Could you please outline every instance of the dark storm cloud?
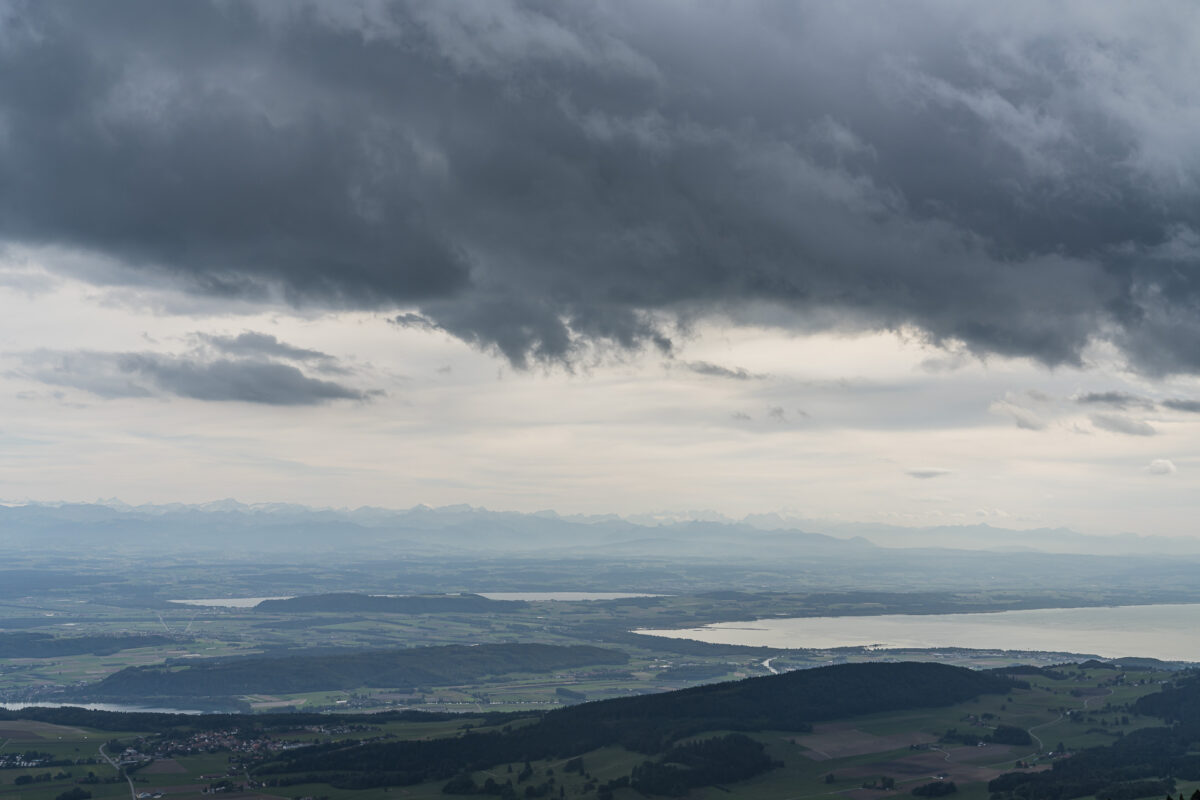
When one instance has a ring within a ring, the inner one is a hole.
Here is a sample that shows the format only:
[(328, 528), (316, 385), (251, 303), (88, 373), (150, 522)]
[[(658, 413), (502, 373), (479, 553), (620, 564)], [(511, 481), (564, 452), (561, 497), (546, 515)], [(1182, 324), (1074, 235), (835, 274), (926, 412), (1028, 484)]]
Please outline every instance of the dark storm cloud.
[(1029, 356), (1050, 364), (1081, 363), (1081, 350), (1097, 337), (1117, 344), (1135, 369), (1152, 374), (1200, 371), (1200, 222), (1200, 174), (1191, 121), (1200, 90), (1179, 76), (1195, 74), (1196, 16), (1187, 4), (1165, 4), (1151, 15), (1131, 6), (1018, 3), (971, 9), (952, 3), (887, 4), (871, 8), (780, 2), (705, 4), (502, 2), (423, 3), (349, 2), (169, 3), (129, 0), (99, 4), (11, 3), (0, 16), (0, 240), (75, 249), (124, 263), (150, 280), (169, 275), (194, 293), (265, 300), (278, 296), (310, 308), (385, 308), (404, 313), (396, 321), (441, 329), (513, 361), (570, 361), (589, 347), (669, 348), (672, 329), (712, 314), (845, 330), (914, 327), (956, 352)]
[(72, 353), (40, 352), (24, 356), (25, 368), (19, 374), (46, 384), (73, 387), (105, 398), (148, 397), (164, 394), (206, 401), (236, 401), (285, 406), (315, 405), (337, 400), (364, 400), (372, 395), (338, 383), (310, 377), (294, 366), (260, 359), (205, 359), (196, 354), (181, 356), (147, 353), (105, 353), (81, 351)]

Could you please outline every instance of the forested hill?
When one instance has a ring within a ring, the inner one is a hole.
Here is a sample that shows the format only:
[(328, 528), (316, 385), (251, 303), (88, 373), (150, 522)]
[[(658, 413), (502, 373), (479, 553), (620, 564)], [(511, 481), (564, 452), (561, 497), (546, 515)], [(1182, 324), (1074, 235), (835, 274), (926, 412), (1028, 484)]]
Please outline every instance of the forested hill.
[(394, 650), (377, 650), (314, 656), (299, 654), (282, 657), (247, 657), (208, 662), (190, 662), (184, 667), (173, 664), (126, 668), (89, 687), (89, 695), (100, 697), (187, 697), (285, 693), (358, 688), (363, 686), (408, 688), (420, 685), (447, 685), (471, 682), (484, 676), (522, 672), (542, 672), (596, 665), (625, 664), (629, 657), (620, 651), (589, 646), (558, 646), (539, 644), (495, 644), (472, 646), (455, 645)]
[(547, 724), (558, 724), (560, 717), (567, 727), (617, 723), (633, 720), (720, 722), (714, 727), (749, 730), (764, 729), (796, 730), (799, 725), (868, 713), (950, 705), (982, 694), (1007, 692), (1017, 684), (1009, 679), (973, 670), (936, 663), (908, 662), (847, 664), (699, 686), (668, 693), (615, 699), (585, 704), (551, 712), (546, 718)]
[(614, 743), (645, 754), (659, 754), (682, 738), (711, 731), (809, 730), (812, 723), (866, 713), (952, 705), (982, 694), (1004, 693), (1021, 684), (993, 674), (933, 663), (871, 663), (834, 666), (692, 688), (668, 693), (593, 702), (548, 712), (535, 723), (512, 730), (425, 741), (374, 743), (351, 747), (340, 744), (307, 748), (282, 754), (278, 763), (263, 766), (263, 772), (317, 772), (341, 775), (333, 780), (343, 786), (402, 785), (449, 777), (467, 768), (476, 769), (518, 760), (573, 757)]
[(513, 611), (527, 606), (526, 602), (491, 600), (475, 594), (403, 596), (369, 595), (354, 593), (331, 593), (274, 600), (264, 600), (254, 607), (257, 611), (277, 613), (348, 612), (361, 612), (411, 614), (446, 613), (480, 613)]

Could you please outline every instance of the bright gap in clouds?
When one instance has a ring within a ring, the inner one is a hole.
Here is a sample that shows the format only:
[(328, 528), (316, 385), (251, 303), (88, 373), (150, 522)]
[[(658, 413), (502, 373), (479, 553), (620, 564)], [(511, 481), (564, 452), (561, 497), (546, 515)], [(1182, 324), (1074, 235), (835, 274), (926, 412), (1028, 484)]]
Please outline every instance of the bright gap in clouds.
[[(469, 503), (499, 509), (600, 513), (711, 510), (735, 517), (777, 509), (802, 517), (923, 525), (985, 522), (1014, 527), (1067, 525), (1090, 532), (1188, 533), (1199, 416), (1185, 408), (1200, 392), (1193, 378), (1150, 384), (1118, 371), (1097, 348), (1087, 369), (1049, 369), (1022, 359), (977, 359), (929, 346), (913, 333), (795, 335), (765, 327), (700, 323), (669, 358), (650, 352), (578, 367), (517, 370), (442, 333), (395, 326), (382, 313), (352, 312), (304, 318), (279, 307), (245, 314), (165, 314), (71, 279), (36, 280), (37, 270), (26, 270), (24, 284), (10, 279), (0, 298), (10, 312), (0, 323), (4, 354), (0, 470), (7, 500), (85, 500), (116, 495), (129, 502), (205, 501), (234, 494), (242, 501), (287, 501), (336, 506)], [(242, 397), (233, 366), (216, 381), (230, 396), (197, 395), (188, 378), (217, 364), (275, 365), (290, 376), (278, 396)]]

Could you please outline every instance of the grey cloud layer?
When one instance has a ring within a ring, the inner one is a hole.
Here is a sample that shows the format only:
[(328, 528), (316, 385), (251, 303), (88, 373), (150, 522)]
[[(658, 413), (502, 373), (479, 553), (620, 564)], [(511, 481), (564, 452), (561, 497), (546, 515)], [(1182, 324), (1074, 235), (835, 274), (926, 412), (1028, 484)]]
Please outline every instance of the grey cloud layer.
[(152, 353), (56, 352), (42, 351), (24, 355), (24, 368), (17, 374), (50, 385), (74, 387), (105, 398), (150, 397), (162, 394), (207, 401), (233, 401), (286, 406), (315, 405), (337, 400), (365, 400), (372, 394), (335, 382), (310, 377), (297, 367), (252, 354), (246, 358), (212, 357), (201, 352), (179, 355)]
[(727, 378), (737, 380), (749, 380), (762, 379), (770, 376), (758, 373), (753, 373), (741, 367), (728, 367), (703, 361), (696, 361), (692, 362), (685, 362), (681, 365), (686, 369), (697, 374), (712, 377)]
[(308, 377), (295, 366), (259, 360), (238, 360), (220, 359), (209, 362), (196, 362), (188, 359), (140, 354), (124, 354), (115, 358), (117, 370), (146, 379), (165, 391), (183, 397), (211, 401), (237, 401), (279, 405), (312, 405), (340, 399), (365, 399), (365, 394), (337, 383)]
[(1145, 399), (1129, 393), (1113, 390), (1100, 392), (1091, 392), (1079, 395), (1075, 399), (1077, 403), (1087, 405), (1105, 405), (1121, 409), (1132, 407), (1152, 407), (1153, 403)]
[(1163, 401), (1162, 406), (1172, 410), (1193, 413), (1200, 413), (1200, 401), (1196, 400), (1182, 399), (1170, 399)]
[(66, 246), (112, 257), (149, 275), (171, 275), (197, 293), (255, 298), (281, 286), (290, 302), (313, 307), (410, 308), (399, 322), (434, 326), (521, 363), (570, 359), (591, 346), (669, 348), (672, 327), (712, 313), (853, 330), (915, 325), (935, 341), (960, 342), (975, 352), (1032, 356), (1049, 364), (1077, 363), (1090, 339), (1112, 340), (1145, 373), (1200, 372), (1200, 278), (1191, 266), (1200, 254), (1200, 170), (1191, 121), (1200, 100), (1197, 9), (1166, 3), (1150, 14), (1131, 6), (1011, 4), (986, 9), (945, 3), (881, 4), (868, 15), (845, 5), (759, 2), (684, 6), (643, 3), (171, 3), (130, 1), (99, 4), (11, 3), (0, 15), (0, 238), (25, 244)]
[(904, 473), (911, 477), (926, 480), (941, 477), (952, 474), (950, 470), (939, 468), (920, 468), (908, 470)]
[(1117, 415), (1107, 414), (1097, 414), (1091, 416), (1092, 423), (1097, 427), (1110, 432), (1140, 436), (1152, 436), (1157, 433), (1156, 429), (1148, 423)]
[(282, 342), (275, 336), (251, 331), (246, 331), (236, 336), (205, 334), (199, 334), (197, 338), (222, 352), (237, 356), (260, 356), (277, 357), (301, 361), (329, 361), (333, 358), (324, 352), (298, 347)]
[(235, 336), (204, 334), (196, 334), (197, 339), (220, 353), (236, 357), (256, 357), (270, 359), (282, 359), (307, 364), (325, 373), (347, 374), (348, 370), (339, 364), (334, 357), (324, 352), (298, 347), (282, 342), (272, 335), (251, 331), (247, 331)]

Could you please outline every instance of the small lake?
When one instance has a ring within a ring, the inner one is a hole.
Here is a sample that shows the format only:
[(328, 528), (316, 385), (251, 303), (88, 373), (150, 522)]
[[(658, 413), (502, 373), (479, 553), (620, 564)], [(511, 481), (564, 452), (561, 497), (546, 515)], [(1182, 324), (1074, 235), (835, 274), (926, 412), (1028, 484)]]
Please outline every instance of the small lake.
[(277, 596), (273, 597), (227, 598), (219, 598), (175, 600), (170, 600), (171, 603), (190, 606), (207, 607), (242, 608), (251, 608), (266, 600), (277, 600), (292, 599), (291, 596)]
[[(565, 601), (569, 602), (582, 601), (610, 600), (645, 597), (657, 597), (662, 595), (638, 593), (598, 592), (577, 592), (563, 591), (561, 592), (482, 592), (478, 595), (493, 600), (554, 601)], [(176, 599), (168, 601), (175, 604), (198, 607), (252, 608), (265, 600), (277, 600), (292, 599), (292, 596), (275, 596), (271, 597), (184, 599)], [(402, 597), (408, 595), (377, 595), (389, 597)]]
[(592, 592), (480, 592), (479, 595), (491, 600), (517, 600), (538, 602), (539, 601), (562, 601), (569, 602), (624, 599), (630, 598), (658, 597), (663, 595), (638, 593)]
[(1173, 604), (926, 615), (892, 615), (762, 619), (749, 621), (716, 623), (698, 628), (675, 630), (640, 630), (636, 633), (716, 643), (764, 647), (825, 649), (852, 646), (883, 648), (952, 648), (1060, 652), (1096, 655), (1109, 658), (1137, 656), (1167, 660), (1200, 662), (1200, 604)]

